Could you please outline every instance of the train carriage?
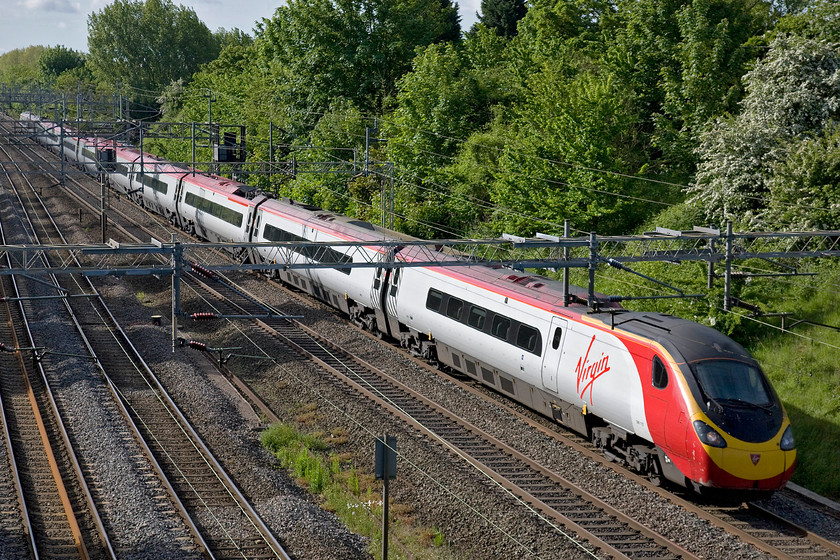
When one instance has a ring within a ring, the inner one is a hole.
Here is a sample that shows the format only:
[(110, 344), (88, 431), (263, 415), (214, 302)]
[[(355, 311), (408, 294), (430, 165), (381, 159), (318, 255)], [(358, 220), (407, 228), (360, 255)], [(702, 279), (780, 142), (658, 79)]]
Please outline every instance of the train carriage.
[[(259, 247), (254, 258), (266, 262), (313, 262), (336, 265), (328, 268), (294, 269), (274, 272), (277, 276), (350, 315), (353, 320), (372, 329), (377, 329), (376, 317), (385, 318), (375, 292), (376, 276), (382, 272), (381, 268), (353, 268), (342, 266), (353, 262), (369, 262), (381, 258), (381, 252), (376, 247), (303, 247), (291, 253), (276, 247)], [(254, 229), (253, 241), (264, 242), (375, 242), (397, 239), (388, 232), (369, 223), (328, 212), (317, 207), (298, 203), (289, 199), (268, 201), (260, 207)], [(360, 252), (368, 253), (364, 259)]]
[(219, 177), (188, 173), (181, 176), (179, 189), (177, 193), (176, 208), (178, 223), (182, 228), (210, 241), (217, 242), (247, 242), (251, 240), (251, 226), (255, 217), (255, 208), (268, 199), (252, 187)]

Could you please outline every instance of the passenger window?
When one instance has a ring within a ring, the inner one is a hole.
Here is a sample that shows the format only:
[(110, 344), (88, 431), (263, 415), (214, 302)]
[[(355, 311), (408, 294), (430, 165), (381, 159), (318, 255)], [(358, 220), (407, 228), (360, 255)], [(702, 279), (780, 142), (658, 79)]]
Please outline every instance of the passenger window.
[(487, 311), (481, 307), (475, 306), (471, 306), (468, 317), (468, 324), (472, 327), (479, 330), (483, 330), (485, 322)]
[(463, 301), (456, 298), (450, 297), (447, 306), (446, 315), (451, 318), (460, 321), (461, 314), (463, 307)]
[(552, 343), (552, 348), (556, 350), (559, 348), (562, 337), (562, 329), (559, 327), (557, 327), (554, 332)]
[(527, 325), (520, 325), (517, 334), (517, 346), (532, 353), (539, 354), (541, 350), (539, 331), (534, 328)]
[(652, 385), (658, 389), (664, 389), (668, 384), (668, 375), (667, 368), (658, 356), (654, 356), (652, 366)]
[(510, 326), (510, 320), (505, 317), (496, 315), (493, 319), (492, 328), (492, 335), (496, 337), (504, 340), (508, 340), (508, 334)]
[(442, 301), (442, 293), (434, 289), (430, 289), (428, 293), (426, 304), (427, 309), (429, 309), (435, 312), (440, 312), (440, 309)]

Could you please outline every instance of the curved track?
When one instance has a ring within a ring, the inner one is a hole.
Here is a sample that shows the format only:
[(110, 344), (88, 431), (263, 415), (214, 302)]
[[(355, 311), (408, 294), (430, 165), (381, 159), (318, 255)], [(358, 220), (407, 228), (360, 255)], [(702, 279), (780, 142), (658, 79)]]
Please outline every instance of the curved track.
[[(114, 554), (90, 492), (82, 475), (80, 462), (74, 454), (46, 376), (42, 361), (43, 349), (35, 349), (27, 318), (32, 315), (31, 297), (43, 297), (46, 287), (27, 278), (19, 280), (13, 276), (4, 276), (2, 280), (3, 308), (6, 319), (0, 334), (15, 358), (16, 364), (3, 367), (0, 390), (4, 402), (3, 416), (7, 442), (11, 445), (10, 463), (17, 479), (17, 494), (21, 513), (19, 526), (29, 542), (27, 555), (15, 544), (22, 556), (57, 558), (113, 558)], [(32, 229), (25, 215), (19, 215), (20, 199), (13, 200), (10, 192), (4, 192), (1, 197), (5, 211), (2, 232), (3, 244), (12, 240), (6, 235), (11, 222), (21, 226), (15, 240), (31, 241)], [(12, 177), (6, 172), (7, 184), (13, 185)], [(18, 540), (9, 534), (10, 542)]]
[[(110, 311), (86, 278), (76, 278), (73, 282), (63, 281), (67, 304), (73, 315), (75, 324), (83, 331), (88, 352), (95, 358), (107, 376), (108, 384), (123, 406), (127, 417), (145, 442), (145, 450), (162, 475), (168, 490), (192, 528), (192, 532), (208, 556), (218, 558), (289, 558), (286, 553), (244, 498), (155, 378), (117, 323)], [(43, 238), (58, 239), (61, 235), (34, 190), (29, 211), (39, 213), (39, 218), (33, 221), (41, 231)]]

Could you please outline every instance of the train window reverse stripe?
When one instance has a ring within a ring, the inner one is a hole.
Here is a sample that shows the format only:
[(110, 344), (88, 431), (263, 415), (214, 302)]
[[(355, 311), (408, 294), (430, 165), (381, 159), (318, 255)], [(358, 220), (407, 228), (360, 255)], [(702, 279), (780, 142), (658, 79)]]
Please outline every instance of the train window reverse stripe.
[(447, 301), (446, 315), (451, 318), (460, 321), (461, 314), (465, 303), (461, 300), (450, 296), (448, 303)]
[(486, 310), (480, 307), (473, 305), (470, 309), (468, 316), (468, 325), (479, 330), (483, 330), (487, 312)]
[(667, 368), (658, 356), (654, 356), (652, 364), (652, 385), (658, 389), (664, 389), (668, 384), (668, 375)]
[(440, 312), (441, 306), (443, 299), (443, 294), (435, 289), (430, 289), (427, 296), (426, 305), (427, 309), (429, 309), (435, 312)]
[(147, 186), (153, 190), (162, 194), (166, 195), (168, 191), (168, 184), (161, 180), (149, 175), (143, 175), (141, 181), (143, 185)]
[[(346, 264), (352, 262), (352, 258), (339, 251), (328, 247), (307, 246), (297, 248), (293, 251), (315, 262), (329, 264)], [(276, 242), (311, 242), (308, 239), (298, 236), (269, 224), (265, 224), (262, 237), (266, 240)], [(351, 273), (352, 268), (336, 268), (336, 270), (348, 275)]]
[(493, 319), (491, 334), (496, 337), (507, 341), (510, 327), (510, 319), (500, 315), (496, 315)]
[(241, 227), (244, 218), (243, 214), (237, 212), (219, 204), (188, 191), (183, 202), (197, 209), (229, 223), (237, 227)]
[(521, 348), (526, 350), (531, 353), (537, 354), (541, 354), (541, 338), (538, 330), (527, 325), (520, 324), (518, 329), (516, 345)]

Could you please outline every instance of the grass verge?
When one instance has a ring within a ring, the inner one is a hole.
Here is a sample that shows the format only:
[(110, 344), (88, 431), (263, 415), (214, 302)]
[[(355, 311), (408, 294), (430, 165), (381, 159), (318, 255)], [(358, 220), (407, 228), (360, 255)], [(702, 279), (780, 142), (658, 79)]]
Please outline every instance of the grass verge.
[[(297, 482), (321, 498), (324, 509), (333, 512), (352, 531), (370, 539), (369, 552), (376, 557), (381, 557), (383, 507), (381, 499), (381, 485), (369, 474), (356, 469), (349, 455), (339, 453), (335, 450), (346, 441), (346, 434), (340, 429), (325, 434), (301, 432), (295, 425), (283, 423), (271, 426), (261, 434), (261, 444), (278, 458), (283, 468), (287, 469)], [(390, 502), (389, 547), (388, 559), (447, 560), (457, 558), (446, 542), (444, 534), (436, 528), (419, 525), (412, 505)]]

